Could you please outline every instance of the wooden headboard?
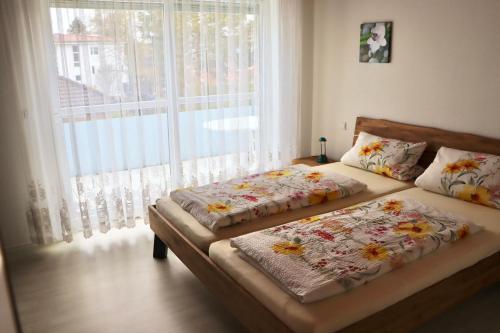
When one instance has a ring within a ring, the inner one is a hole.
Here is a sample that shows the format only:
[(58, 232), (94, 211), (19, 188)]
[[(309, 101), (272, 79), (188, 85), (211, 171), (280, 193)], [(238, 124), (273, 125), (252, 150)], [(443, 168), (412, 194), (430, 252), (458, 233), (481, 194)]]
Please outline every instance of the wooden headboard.
[(363, 117), (357, 117), (355, 131), (353, 140), (353, 144), (356, 142), (359, 132), (363, 131), (374, 135), (406, 141), (413, 142), (427, 142), (427, 147), (418, 163), (425, 168), (433, 161), (437, 152), (441, 146), (470, 151), (500, 155), (500, 139), (490, 138), (472, 134), (456, 132), (430, 127), (421, 126), (402, 123), (381, 119), (375, 119)]

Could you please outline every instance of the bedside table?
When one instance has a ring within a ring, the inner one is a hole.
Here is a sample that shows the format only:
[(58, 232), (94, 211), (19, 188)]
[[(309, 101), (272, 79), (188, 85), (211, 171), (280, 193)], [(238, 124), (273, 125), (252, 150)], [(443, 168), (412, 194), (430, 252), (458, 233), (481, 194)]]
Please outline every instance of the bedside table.
[(330, 163), (334, 163), (335, 161), (329, 158), (327, 163), (318, 163), (317, 161), (317, 157), (319, 156), (308, 156), (310, 157), (305, 157), (299, 158), (292, 160), (292, 164), (304, 164), (310, 166), (318, 166)]

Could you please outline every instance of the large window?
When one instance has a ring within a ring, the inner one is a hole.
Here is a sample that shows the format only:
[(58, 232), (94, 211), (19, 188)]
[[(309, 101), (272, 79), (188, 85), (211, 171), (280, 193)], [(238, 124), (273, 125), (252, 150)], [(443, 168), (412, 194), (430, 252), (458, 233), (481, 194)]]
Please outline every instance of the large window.
[[(168, 148), (174, 131), (180, 146), (180, 158), (184, 160), (248, 152), (255, 144), (255, 133), (258, 121), (255, 113), (256, 93), (258, 74), (258, 9), (254, 2), (198, 1), (93, 1), (53, 0), (50, 9), (59, 80), (60, 109), (57, 115), (64, 124), (67, 153), (73, 175), (97, 174), (100, 170), (114, 170), (170, 163), (172, 147)], [(97, 161), (93, 156), (96, 136), (102, 152), (110, 152)], [(165, 154), (155, 154), (157, 145), (159, 150), (164, 149)], [(225, 144), (207, 144), (220, 141), (229, 142)], [(179, 115), (167, 116), (169, 110)], [(183, 149), (195, 144), (197, 149)], [(194, 132), (200, 139), (192, 141)], [(119, 157), (109, 158), (112, 151)], [(138, 126), (140, 130), (129, 130)]]
[[(213, 1), (203, 1), (210, 10), (199, 12), (200, 1), (194, 1), (189, 6), (177, 4), (173, 16), (165, 15), (164, 2), (123, 2), (112, 6), (105, 1), (81, 1), (53, 0), (51, 15), (59, 71), (59, 75), (68, 78), (75, 77), (63, 69), (66, 58), (71, 57), (66, 46), (72, 44), (72, 55), (75, 66), (80, 66), (80, 60), (87, 61), (98, 71), (98, 78), (94, 81), (84, 73), (82, 83), (102, 94), (103, 98), (87, 100), (89, 105), (107, 104), (117, 100), (124, 102), (150, 101), (167, 98), (165, 59), (175, 54), (174, 80), (177, 86), (177, 99), (183, 110), (197, 110), (219, 108), (212, 97), (206, 106), (198, 97), (216, 96), (230, 106), (235, 94), (251, 105), (251, 95), (255, 88), (255, 54), (257, 30), (255, 8), (249, 8), (245, 15), (241, 15), (239, 6), (229, 6)], [(175, 40), (169, 45), (165, 45), (165, 35), (169, 19), (174, 20)], [(233, 55), (228, 54), (228, 48), (237, 48), (237, 53)], [(99, 55), (99, 48), (104, 54), (99, 60), (89, 55)], [(239, 83), (239, 88), (236, 93), (231, 87)]]

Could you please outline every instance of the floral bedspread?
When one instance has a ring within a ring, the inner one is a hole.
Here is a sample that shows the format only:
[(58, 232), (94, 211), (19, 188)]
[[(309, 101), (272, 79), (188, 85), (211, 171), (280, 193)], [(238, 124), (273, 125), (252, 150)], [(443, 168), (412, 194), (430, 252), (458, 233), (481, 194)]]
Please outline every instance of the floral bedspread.
[(479, 230), (478, 226), (464, 219), (408, 199), (401, 199), (395, 195), (388, 198), (375, 200), (358, 206), (304, 219), (231, 239), (231, 246), (239, 249), (242, 257), (275, 279), (282, 288), (303, 303), (312, 302), (344, 292), (367, 282)]
[(318, 204), (352, 195), (365, 189), (366, 185), (355, 180), (332, 172), (320, 172), (303, 165), (252, 175), (246, 177), (199, 187), (178, 190), (171, 193), (171, 199), (192, 215), (201, 223), (213, 231), (223, 227), (286, 211)]

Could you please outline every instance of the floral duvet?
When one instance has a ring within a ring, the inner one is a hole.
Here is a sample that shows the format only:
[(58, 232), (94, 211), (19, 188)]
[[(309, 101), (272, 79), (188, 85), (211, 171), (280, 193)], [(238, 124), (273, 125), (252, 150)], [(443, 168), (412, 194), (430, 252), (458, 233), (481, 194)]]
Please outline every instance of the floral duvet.
[(284, 169), (251, 175), (246, 177), (194, 188), (190, 188), (173, 191), (170, 195), (171, 199), (192, 215), (201, 223), (213, 231), (219, 228), (290, 210), (309, 206), (349, 196), (364, 190), (366, 185), (355, 180), (332, 172), (317, 171), (304, 165), (299, 165)]
[(392, 196), (388, 198), (375, 200), (358, 206), (304, 219), (231, 239), (231, 246), (239, 249), (241, 256), (273, 278), (283, 289), (303, 303), (311, 302), (342, 293), (376, 278), (479, 230), (478, 226), (461, 218), (431, 207), (426, 206), (416, 201)]

